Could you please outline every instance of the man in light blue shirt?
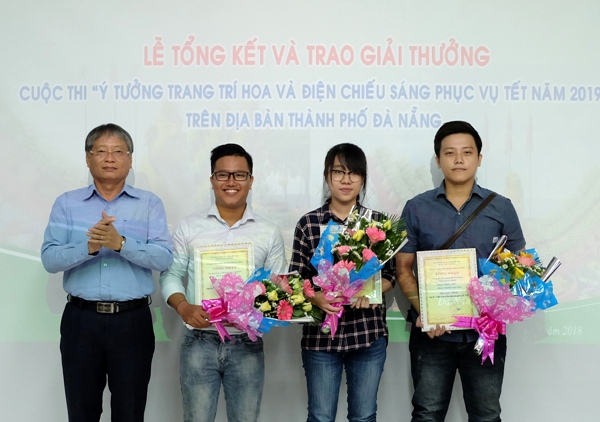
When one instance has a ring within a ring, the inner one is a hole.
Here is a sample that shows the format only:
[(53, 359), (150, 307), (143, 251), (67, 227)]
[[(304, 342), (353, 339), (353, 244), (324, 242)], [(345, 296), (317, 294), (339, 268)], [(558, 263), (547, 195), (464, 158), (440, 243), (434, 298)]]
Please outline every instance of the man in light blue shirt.
[(115, 124), (106, 124), (93, 129), (88, 135), (85, 143), (86, 161), (94, 182), (89, 187), (63, 193), (54, 203), (45, 233), (41, 253), (42, 264), (51, 273), (64, 272), (63, 283), (68, 299), (61, 322), (61, 349), (64, 383), (70, 422), (99, 421), (102, 410), (102, 398), (107, 379), (112, 394), (111, 401), (112, 420), (126, 422), (143, 421), (154, 346), (154, 336), (148, 298), (155, 290), (151, 272), (165, 270), (172, 261), (172, 244), (167, 225), (164, 207), (160, 199), (150, 192), (134, 188), (124, 183), (132, 165), (133, 141), (125, 130)]
[(163, 295), (168, 304), (176, 310), (188, 328), (183, 337), (180, 360), (180, 379), (183, 396), (184, 422), (211, 422), (215, 420), (221, 384), (224, 390), (229, 422), (255, 422), (258, 418), (264, 381), (264, 359), (262, 338), (253, 343), (245, 333), (232, 327), (226, 327), (233, 340), (222, 342), (216, 330), (209, 321), (210, 317), (196, 301), (195, 281), (196, 273), (195, 250), (199, 247), (218, 249), (218, 245), (250, 243), (254, 258), (254, 270), (263, 267), (277, 273), (284, 273), (287, 267), (283, 240), (277, 226), (253, 212), (247, 198), (254, 179), (252, 158), (241, 146), (234, 144), (224, 144), (211, 151), (211, 182), (215, 197), (215, 204), (182, 220), (173, 233), (174, 249), (174, 261), (168, 271), (162, 273), (160, 281)]

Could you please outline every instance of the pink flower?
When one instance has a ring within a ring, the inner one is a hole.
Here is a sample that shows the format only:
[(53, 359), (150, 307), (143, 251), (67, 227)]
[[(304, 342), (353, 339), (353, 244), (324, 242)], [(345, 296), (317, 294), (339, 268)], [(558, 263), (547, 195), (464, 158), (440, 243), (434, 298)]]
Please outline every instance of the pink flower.
[(356, 264), (354, 262), (345, 260), (340, 260), (340, 261), (335, 264), (334, 263), (333, 269), (335, 272), (339, 271), (339, 269), (343, 268), (345, 269), (349, 272), (355, 268)]
[(386, 239), (386, 235), (384, 231), (381, 230), (376, 227), (369, 227), (365, 231), (371, 242), (373, 244)]
[(529, 255), (527, 254), (523, 254), (525, 255), (517, 255), (516, 258), (519, 263), (528, 267), (531, 267), (536, 264), (535, 260)]
[(310, 280), (306, 279), (305, 279), (303, 283), (303, 290), (307, 297), (313, 297), (315, 296), (315, 292)]
[(280, 320), (290, 320), (292, 316), (293, 312), (293, 308), (291, 304), (287, 301), (283, 300), (279, 302), (277, 310), (277, 318)]
[(342, 245), (338, 247), (337, 246), (337, 251), (340, 256), (342, 256), (348, 253), (351, 249), (351, 247), (346, 245)]
[(363, 262), (367, 262), (374, 257), (378, 257), (376, 255), (371, 249), (365, 248), (362, 252)]
[(282, 289), (282, 291), (289, 294), (293, 294), (293, 291), (289, 284), (289, 282), (286, 276), (282, 276), (273, 274), (271, 278), (271, 281)]

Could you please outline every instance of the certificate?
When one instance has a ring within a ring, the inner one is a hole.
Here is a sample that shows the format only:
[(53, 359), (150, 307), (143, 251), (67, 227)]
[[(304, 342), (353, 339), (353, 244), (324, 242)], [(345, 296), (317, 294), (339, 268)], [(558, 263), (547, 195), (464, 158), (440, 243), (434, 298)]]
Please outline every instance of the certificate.
[(465, 329), (450, 326), (457, 320), (452, 316), (458, 315), (463, 316), (477, 316), (477, 310), (470, 297), (467, 286), (471, 279), (477, 276), (476, 249), (453, 249), (451, 250), (425, 251), (417, 252), (417, 262), (419, 286), (420, 313), (424, 331), (429, 331), (430, 328), (435, 328), (436, 324), (444, 325), (447, 330)]
[(252, 243), (236, 243), (232, 244), (222, 244), (198, 246), (194, 248), (195, 296), (195, 303), (200, 305), (202, 300), (206, 300), (215, 299), (219, 297), (212, 284), (211, 276), (219, 279), (228, 273), (234, 273), (238, 275), (245, 281), (253, 274), (254, 268), (254, 248)]
[(383, 300), (382, 289), (382, 282), (381, 273), (380, 271), (365, 281), (362, 288), (351, 300), (352, 302), (356, 302), (357, 298), (361, 296), (365, 296), (369, 298), (369, 304), (382, 304)]

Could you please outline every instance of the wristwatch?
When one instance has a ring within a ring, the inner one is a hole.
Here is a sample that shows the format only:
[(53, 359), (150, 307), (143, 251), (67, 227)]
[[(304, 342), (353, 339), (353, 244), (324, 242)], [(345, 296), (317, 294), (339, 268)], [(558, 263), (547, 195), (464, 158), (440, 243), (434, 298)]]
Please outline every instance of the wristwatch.
[(120, 253), (123, 248), (124, 247), (126, 242), (126, 238), (123, 236), (121, 237), (124, 239), (122, 239), (119, 249), (118, 249), (114, 251)]

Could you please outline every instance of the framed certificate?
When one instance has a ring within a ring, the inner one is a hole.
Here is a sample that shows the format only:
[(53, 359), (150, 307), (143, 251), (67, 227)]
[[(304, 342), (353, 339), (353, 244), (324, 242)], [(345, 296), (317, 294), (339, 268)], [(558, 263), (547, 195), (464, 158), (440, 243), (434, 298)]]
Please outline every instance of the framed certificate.
[(382, 283), (381, 272), (378, 272), (374, 275), (366, 280), (361, 290), (353, 297), (351, 301), (355, 302), (359, 296), (368, 296), (370, 304), (383, 304)]
[(423, 324), (423, 331), (427, 331), (431, 328), (435, 328), (436, 324), (443, 325), (449, 330), (465, 329), (450, 326), (457, 320), (452, 316), (458, 315), (463, 316), (478, 316), (477, 311), (470, 297), (467, 286), (471, 279), (477, 276), (476, 249), (453, 249), (449, 250), (425, 251), (417, 252), (417, 263), (421, 320)]
[(202, 300), (207, 300), (214, 299), (219, 297), (213, 286), (210, 276), (221, 279), (226, 273), (234, 273), (238, 275), (245, 281), (253, 274), (254, 268), (254, 247), (252, 243), (236, 243), (232, 244), (219, 244), (198, 246), (194, 248), (195, 296), (195, 303), (200, 304)]

